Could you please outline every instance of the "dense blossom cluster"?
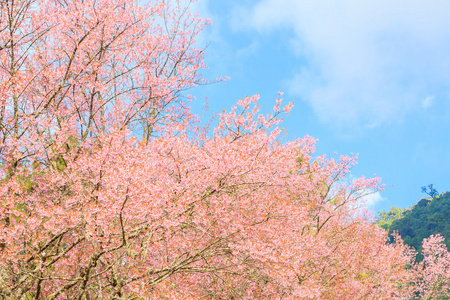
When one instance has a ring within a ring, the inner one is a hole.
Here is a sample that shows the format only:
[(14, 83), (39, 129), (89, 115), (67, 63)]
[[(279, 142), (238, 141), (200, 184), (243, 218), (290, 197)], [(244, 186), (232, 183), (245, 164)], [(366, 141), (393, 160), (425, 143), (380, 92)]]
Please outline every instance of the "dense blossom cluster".
[(409, 299), (416, 290), (429, 299), (448, 290), (449, 255), (438, 236), (424, 242), (424, 264), (413, 265), (413, 254), (398, 238), (394, 244), (386, 244), (387, 234), (359, 209), (365, 196), (382, 188), (378, 179), (360, 178), (350, 181), (346, 177), (356, 157), (343, 156), (337, 159), (314, 155), (314, 139), (309, 137), (287, 142), (279, 142), (281, 114), (288, 113), (293, 104), (283, 105), (279, 97), (271, 114), (260, 115), (257, 96), (242, 98), (231, 111), (219, 113), (216, 127), (206, 131), (194, 127), (196, 117), (189, 112), (188, 103), (182, 92), (204, 82), (199, 72), (203, 67), (203, 52), (195, 47), (195, 38), (208, 22), (190, 14), (188, 4), (181, 1), (157, 1), (143, 7), (130, 0), (8, 0), (0, 2), (0, 196), (0, 298), (5, 299), (384, 299)]

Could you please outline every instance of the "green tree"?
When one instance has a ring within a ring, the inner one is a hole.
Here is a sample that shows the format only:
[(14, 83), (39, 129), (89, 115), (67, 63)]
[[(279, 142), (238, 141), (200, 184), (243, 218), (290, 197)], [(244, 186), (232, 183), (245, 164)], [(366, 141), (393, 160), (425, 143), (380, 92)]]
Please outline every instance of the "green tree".
[(376, 222), (379, 226), (388, 231), (389, 231), (390, 227), (392, 224), (392, 222), (403, 217), (405, 210), (405, 209), (394, 207), (393, 207), (387, 212), (383, 211), (379, 211), (378, 214), (379, 216)]
[[(423, 239), (427, 238), (431, 235), (440, 234), (445, 238), (445, 243), (449, 248), (450, 230), (450, 192), (446, 192), (441, 194), (437, 194), (432, 198), (423, 198), (410, 208), (404, 209), (394, 207), (390, 210), (386, 212), (383, 211), (379, 212), (379, 217), (375, 223), (386, 230), (391, 234), (394, 232), (398, 232), (404, 241), (419, 252), (417, 259), (419, 261), (423, 260), (422, 251), (422, 243)], [(433, 188), (430, 184), (428, 192), (433, 194)]]

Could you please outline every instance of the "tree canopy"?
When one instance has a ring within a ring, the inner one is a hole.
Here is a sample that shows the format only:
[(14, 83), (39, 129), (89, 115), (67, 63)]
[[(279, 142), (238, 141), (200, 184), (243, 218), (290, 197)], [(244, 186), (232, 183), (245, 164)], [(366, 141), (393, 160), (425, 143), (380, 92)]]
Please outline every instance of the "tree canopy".
[(153, 1), (142, 7), (137, 0), (15, 0), (0, 2), (0, 295), (4, 299), (404, 299), (417, 295), (430, 298), (446, 292), (448, 254), (442, 247), (442, 237), (433, 237), (424, 241), (425, 264), (414, 264), (414, 255), (399, 237), (389, 245), (387, 232), (372, 222), (372, 216), (360, 208), (364, 197), (383, 188), (379, 178), (346, 178), (357, 158), (352, 156), (329, 157), (315, 154), (315, 140), (310, 136), (286, 142), (280, 142), (282, 116), (290, 111), (292, 103), (282, 104), (281, 92), (270, 114), (261, 114), (257, 95), (240, 99), (230, 110), (219, 113), (214, 126), (201, 127), (197, 116), (190, 111), (187, 90), (205, 82), (200, 72), (203, 67), (203, 50), (195, 47), (196, 36), (209, 22), (189, 13), (189, 1)]

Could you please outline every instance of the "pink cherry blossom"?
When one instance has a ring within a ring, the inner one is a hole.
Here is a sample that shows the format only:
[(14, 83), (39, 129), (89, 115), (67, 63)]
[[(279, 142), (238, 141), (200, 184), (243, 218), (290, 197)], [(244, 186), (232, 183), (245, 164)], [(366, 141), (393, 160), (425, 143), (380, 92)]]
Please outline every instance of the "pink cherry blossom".
[[(416, 273), (411, 271), (413, 255), (399, 238), (388, 245), (386, 232), (372, 224), (367, 214), (359, 209), (363, 196), (383, 188), (378, 178), (345, 180), (357, 157), (343, 156), (337, 158), (315, 155), (315, 140), (310, 136), (281, 143), (282, 130), (279, 125), (293, 103), (283, 106), (280, 92), (272, 114), (259, 114), (258, 95), (243, 98), (228, 112), (218, 113), (217, 125), (203, 130), (198, 127), (198, 116), (191, 113), (184, 92), (202, 83), (203, 50), (195, 47), (196, 37), (209, 22), (191, 14), (181, 1), (152, 1), (143, 7), (130, 0), (16, 0), (0, 2), (0, 172), (0, 296), (7, 299), (406, 299), (410, 282)], [(434, 275), (435, 265), (426, 259), (423, 292), (430, 291), (428, 282), (442, 282)], [(427, 246), (434, 254), (435, 246)]]

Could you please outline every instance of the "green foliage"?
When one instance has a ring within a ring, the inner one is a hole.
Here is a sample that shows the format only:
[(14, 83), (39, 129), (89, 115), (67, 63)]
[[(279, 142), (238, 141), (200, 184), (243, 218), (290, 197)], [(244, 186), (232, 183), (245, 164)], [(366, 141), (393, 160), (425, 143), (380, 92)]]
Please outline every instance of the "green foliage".
[(388, 212), (380, 211), (378, 212), (379, 216), (379, 217), (376, 222), (378, 225), (388, 231), (389, 231), (393, 221), (402, 218), (405, 211), (405, 209), (394, 207), (392, 207)]
[(430, 186), (429, 184), (427, 188), (427, 186), (423, 186), (421, 189), (422, 192), (427, 194), (431, 197), (434, 197), (438, 195), (439, 194), (437, 190), (433, 187), (433, 184), (430, 184)]
[(391, 234), (395, 231), (399, 231), (398, 232), (406, 244), (415, 248), (419, 253), (416, 260), (420, 261), (424, 258), (421, 253), (422, 249), (422, 243), (423, 239), (428, 237), (433, 234), (443, 234), (448, 248), (450, 249), (450, 192), (446, 192), (440, 195), (437, 195), (432, 198), (422, 198), (419, 202), (408, 209), (402, 209), (393, 207), (390, 211), (386, 212), (383, 211), (379, 212), (379, 218), (375, 223), (386, 230)]

